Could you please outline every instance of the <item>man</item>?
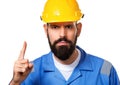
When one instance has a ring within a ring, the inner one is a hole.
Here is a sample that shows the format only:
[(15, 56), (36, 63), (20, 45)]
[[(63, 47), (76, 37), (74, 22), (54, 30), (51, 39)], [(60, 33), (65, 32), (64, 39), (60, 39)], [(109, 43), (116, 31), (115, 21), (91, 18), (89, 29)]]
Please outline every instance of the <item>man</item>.
[(24, 55), (26, 50), (27, 44), (28, 43), (24, 42), (23, 47), (21, 51), (17, 61), (15, 63), (14, 68), (14, 72), (13, 77), (10, 83), (10, 85), (120, 85), (118, 76), (117, 75), (116, 71), (112, 65), (107, 61), (92, 55), (86, 53), (83, 49), (78, 46), (76, 46), (77, 38), (80, 34), (81, 32), (82, 24), (77, 22), (77, 21), (81, 19), (83, 15), (80, 10), (78, 4), (75, 0), (48, 0), (45, 5), (43, 13), (41, 17), (41, 19), (45, 22), (47, 23), (43, 25), (43, 26), (45, 30), (51, 50), (49, 53), (44, 55), (30, 63), (28, 59), (24, 59)]

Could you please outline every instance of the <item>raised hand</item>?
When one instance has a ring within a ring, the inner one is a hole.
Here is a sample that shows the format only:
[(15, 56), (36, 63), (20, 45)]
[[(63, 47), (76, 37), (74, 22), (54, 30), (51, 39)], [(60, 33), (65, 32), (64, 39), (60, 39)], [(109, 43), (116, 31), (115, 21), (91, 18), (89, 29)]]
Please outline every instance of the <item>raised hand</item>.
[(33, 64), (29, 62), (29, 60), (28, 59), (24, 59), (25, 52), (26, 50), (27, 44), (28, 43), (24, 42), (23, 47), (20, 52), (19, 56), (14, 65), (14, 72), (13, 70), (14, 74), (13, 72), (13, 77), (11, 81), (10, 85), (19, 85), (28, 75), (31, 71), (33, 66)]

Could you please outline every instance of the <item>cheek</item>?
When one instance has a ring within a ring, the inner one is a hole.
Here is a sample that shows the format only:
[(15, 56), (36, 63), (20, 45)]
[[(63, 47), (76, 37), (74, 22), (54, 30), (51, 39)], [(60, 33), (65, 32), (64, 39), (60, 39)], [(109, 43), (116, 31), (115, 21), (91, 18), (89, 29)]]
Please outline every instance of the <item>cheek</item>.
[(76, 29), (74, 33), (74, 42), (75, 40), (78, 36), (78, 30)]
[(74, 41), (76, 37), (77, 33), (77, 31), (75, 29), (74, 31), (69, 33), (68, 35), (68, 39)]
[(52, 45), (56, 39), (56, 38), (55, 34), (49, 32), (48, 34), (47, 32), (47, 35), (51, 43)]

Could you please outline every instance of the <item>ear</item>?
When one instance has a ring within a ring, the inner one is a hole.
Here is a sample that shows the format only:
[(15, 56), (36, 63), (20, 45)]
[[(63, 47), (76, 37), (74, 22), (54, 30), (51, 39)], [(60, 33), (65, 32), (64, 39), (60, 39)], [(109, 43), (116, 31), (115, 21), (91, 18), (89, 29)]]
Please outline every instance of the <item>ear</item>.
[(48, 28), (46, 23), (45, 25), (44, 23), (43, 27), (46, 35), (47, 35)]
[(79, 37), (81, 32), (82, 27), (82, 23), (78, 22), (80, 23), (77, 23), (77, 37)]

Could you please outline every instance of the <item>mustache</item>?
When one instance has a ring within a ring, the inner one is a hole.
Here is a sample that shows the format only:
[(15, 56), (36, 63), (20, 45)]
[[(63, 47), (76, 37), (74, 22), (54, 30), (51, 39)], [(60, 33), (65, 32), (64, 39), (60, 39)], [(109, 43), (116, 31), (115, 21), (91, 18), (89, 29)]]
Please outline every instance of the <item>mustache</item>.
[(64, 37), (62, 38), (60, 38), (53, 43), (56, 44), (62, 41), (64, 41), (68, 43), (72, 43), (73, 42), (69, 40)]

